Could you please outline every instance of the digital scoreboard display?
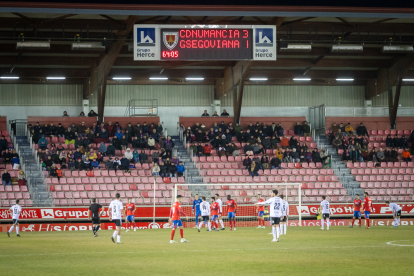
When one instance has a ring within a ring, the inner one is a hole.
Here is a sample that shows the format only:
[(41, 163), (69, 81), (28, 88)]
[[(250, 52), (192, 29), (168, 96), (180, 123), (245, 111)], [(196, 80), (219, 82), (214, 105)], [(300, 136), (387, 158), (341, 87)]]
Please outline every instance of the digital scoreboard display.
[(253, 30), (248, 28), (232, 29), (222, 28), (218, 29), (188, 28), (178, 28), (174, 29), (168, 28), (161, 28), (160, 33), (160, 60), (249, 60), (253, 59)]

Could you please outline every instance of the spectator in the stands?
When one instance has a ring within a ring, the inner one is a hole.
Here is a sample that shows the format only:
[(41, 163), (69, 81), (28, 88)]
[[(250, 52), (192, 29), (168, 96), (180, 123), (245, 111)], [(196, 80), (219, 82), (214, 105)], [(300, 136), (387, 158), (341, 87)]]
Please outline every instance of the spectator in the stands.
[(64, 135), (65, 139), (65, 144), (69, 145), (70, 144), (75, 144), (75, 137), (74, 133), (70, 131), (70, 128), (69, 128), (65, 131)]
[(99, 169), (99, 164), (97, 160), (98, 159), (93, 159), (91, 163), (91, 167), (94, 169)]
[(171, 156), (173, 148), (174, 148), (174, 143), (172, 139), (171, 140), (171, 136), (168, 136), (166, 141), (165, 142), (165, 148), (166, 152), (169, 152), (170, 156)]
[(107, 147), (104, 142), (101, 142), (98, 150), (101, 155), (106, 156), (107, 152)]
[(389, 152), (389, 156), (387, 157), (386, 155), (386, 161), (389, 162), (398, 162), (398, 151), (394, 148), (392, 148)]
[(10, 173), (8, 173), (7, 169), (5, 169), (2, 175), (2, 182), (4, 186), (4, 187), (12, 185), (11, 184), (11, 177)]
[(155, 176), (159, 176), (160, 170), (160, 168), (157, 163), (154, 163), (152, 170), (152, 175)]
[(82, 111), (81, 111), (78, 117), (85, 117), (85, 113)]
[(78, 136), (75, 141), (75, 148), (79, 148), (78, 147), (83, 145), (83, 141), (81, 137)]
[(89, 114), (88, 112), (88, 117), (97, 117), (98, 115), (94, 110), (90, 110)]
[(278, 145), (276, 144), (280, 143), (281, 139), (280, 141), (280, 138), (279, 138), (274, 135), (273, 135), (271, 139), (270, 140), (270, 144), (272, 149), (277, 149), (278, 147)]
[(287, 163), (292, 162), (293, 162), (293, 160), (291, 156), (291, 151), (288, 147), (284, 152), (283, 154), (283, 158), (282, 161)]
[(404, 135), (402, 135), (400, 139), (400, 148), (408, 148), (408, 142)]
[(135, 149), (140, 148), (140, 142), (137, 136), (135, 136), (133, 140), (131, 142), (132, 147)]
[(356, 151), (358, 151), (362, 149), (361, 145), (357, 142), (356, 142), (354, 147)]
[(339, 128), (338, 126), (335, 122), (334, 122), (332, 126), (332, 131), (335, 135), (336, 131), (337, 133)]
[(246, 155), (244, 160), (243, 158), (243, 163), (242, 163), (245, 169), (246, 169), (250, 166), (251, 162), (251, 160), (249, 156), (247, 155)]
[(50, 169), (53, 164), (52, 156), (50, 154), (45, 161), (46, 167), (48, 169)]
[(263, 147), (265, 151), (271, 148), (272, 147), (270, 138), (268, 137), (270, 136), (266, 136), (262, 142)]
[(289, 141), (289, 145), (291, 149), (299, 147), (298, 146), (298, 142), (296, 137), (294, 136), (293, 135)]
[[(306, 154), (305, 152), (306, 161), (308, 164), (312, 162), (313, 161), (316, 163), (315, 159), (314, 161), (313, 159), (314, 153), (315, 152), (311, 152), (311, 149), (307, 149)], [(319, 154), (317, 151), (317, 156), (315, 156), (319, 158)], [(303, 162), (302, 159), (301, 162)]]
[(123, 156), (123, 158), (121, 158), (120, 163), (121, 161), (121, 166), (119, 168), (126, 172), (130, 172), (130, 162), (127, 157)]
[(106, 128), (106, 130), (108, 134), (108, 138), (111, 137), (115, 136), (114, 135), (114, 126), (113, 126), (111, 121), (105, 126)]
[(343, 161), (349, 161), (350, 159), (350, 154), (348, 149), (345, 149), (343, 153)]
[(210, 156), (211, 154), (211, 149), (210, 145), (206, 143), (203, 148), (204, 150), (204, 155), (206, 156)]
[(253, 155), (254, 153), (254, 149), (250, 144), (248, 141), (244, 147), (244, 151), (246, 155)]
[(113, 168), (115, 171), (116, 173), (117, 169), (120, 169), (121, 163), (121, 162), (117, 156), (116, 156), (114, 161), (113, 159)]
[(78, 126), (77, 131), (82, 137), (86, 137), (86, 133), (85, 132), (87, 128), (85, 124), (85, 122), (83, 122)]
[(178, 177), (182, 177), (185, 171), (185, 167), (181, 161), (180, 161), (176, 168), (177, 168), (177, 173)]
[(116, 146), (115, 148), (114, 144), (110, 144), (107, 146), (107, 150), (106, 155), (109, 156), (115, 156)]
[[(132, 151), (133, 157), (133, 162), (136, 163), (140, 162), (139, 155), (139, 153), (137, 149), (134, 149), (133, 153)], [(153, 161), (154, 163), (158, 163), (159, 152), (158, 154), (158, 152), (154, 152), (153, 155)], [(154, 154), (157, 154), (157, 158), (154, 158)]]
[(385, 160), (385, 156), (382, 148), (379, 148), (379, 149), (376, 154), (377, 160), (379, 162), (384, 162)]
[(253, 177), (255, 176), (259, 176), (258, 172), (259, 168), (259, 165), (258, 167), (255, 161), (252, 161), (249, 167), (248, 168), (249, 174)]
[(279, 148), (278, 150), (277, 148), (276, 155), (280, 160), (282, 160), (284, 156), (282, 155), (284, 154), (281, 148)]
[(229, 117), (229, 113), (227, 113), (226, 109), (223, 109), (223, 113), (222, 111), (221, 116)]
[(147, 141), (148, 146), (150, 150), (154, 150), (155, 149), (155, 145), (156, 141), (153, 137), (150, 136)]
[(343, 133), (345, 133), (345, 127), (342, 122), (341, 122), (338, 127), (341, 131)]
[(338, 129), (338, 130), (335, 135), (335, 138), (339, 138), (341, 141), (344, 137), (344, 135), (341, 130), (342, 129)]
[(394, 147), (394, 140), (391, 136), (391, 135), (388, 134), (385, 141), (386, 145), (386, 147)]
[(322, 166), (323, 164), (322, 168), (325, 169), (330, 169), (331, 167), (331, 160), (330, 156), (326, 156), (328, 157), (323, 161)]
[(303, 136), (303, 131), (304, 133), (303, 126), (299, 123), (301, 122), (297, 122), (295, 126), (294, 127), (294, 134), (296, 135)]
[(214, 111), (213, 115), (211, 116), (214, 117), (218, 117), (219, 116), (217, 112), (218, 111)]
[(360, 126), (357, 127), (356, 131), (357, 135), (366, 136), (370, 137), (369, 136), (367, 129), (361, 121)]
[(61, 165), (66, 164), (68, 156), (68, 155), (65, 151), (61, 151), (59, 155), (59, 158), (60, 162), (59, 162)]
[[(355, 147), (352, 146), (352, 147), (349, 153), (350, 160), (354, 163), (358, 161), (359, 155), (358, 157), (358, 152), (355, 148)], [(384, 157), (385, 159), (385, 156)]]
[(240, 152), (237, 146), (233, 143), (231, 144), (232, 150), (232, 155), (233, 157), (240, 156)]
[(281, 145), (283, 149), (285, 149), (289, 147), (289, 139), (287, 137), (283, 136), (283, 138), (281, 140)]
[(23, 170), (20, 170), (18, 176), (17, 175), (18, 183), (19, 187), (24, 186), (28, 185), (27, 184), (26, 180), (26, 176)]
[(323, 163), (328, 155), (325, 148), (321, 148), (323, 149), (319, 152), (319, 156), (322, 163)]
[(3, 154), (3, 163), (8, 164), (12, 164), (13, 157), (11, 151), (10, 153), (8, 148), (6, 148), (4, 153)]
[(301, 163), (305, 162), (306, 160), (306, 151), (305, 153), (304, 149), (301, 148), (299, 152), (299, 158)]
[(226, 129), (226, 132), (224, 133), (226, 142), (229, 143), (231, 143), (232, 139), (232, 134), (231, 134), (229, 129)]
[(291, 156), (294, 163), (296, 162), (297, 163), (301, 162), (300, 161), (299, 157), (299, 153), (296, 150), (296, 148), (293, 148), (291, 154), (290, 152), (290, 156)]
[(400, 141), (400, 140), (396, 134), (393, 139), (393, 144), (394, 144), (393, 146), (397, 148), (401, 148)]
[(235, 127), (234, 125), (234, 130), (237, 136), (237, 133), (240, 133), (242, 130), (242, 126), (238, 123), (236, 123)]
[(201, 143), (198, 143), (198, 144), (196, 147), (194, 143), (195, 148), (195, 152), (193, 148), (193, 155), (196, 155), (200, 157), (201, 156), (203, 156), (204, 150), (204, 148)]
[(119, 140), (117, 136), (114, 136), (112, 140), (112, 145), (114, 146), (116, 150), (120, 150), (122, 149), (122, 145), (120, 140)]
[(272, 158), (270, 162), (271, 168), (271, 169), (275, 169), (276, 168), (280, 169), (282, 168), (281, 165), (282, 161), (281, 160), (278, 156), (276, 156)]
[(204, 110), (204, 113), (200, 116), (205, 117), (209, 117), (210, 116), (207, 112), (207, 110)]
[(141, 164), (143, 163), (147, 163), (148, 161), (148, 155), (144, 152), (146, 151), (142, 150), (139, 157), (140, 159)]
[(354, 130), (350, 123), (348, 123), (346, 127), (345, 125), (345, 131), (348, 135), (352, 135), (354, 134)]
[(0, 155), (1, 153), (1, 152), (8, 148), (8, 142), (5, 137), (4, 134), (0, 139)]
[(65, 129), (60, 122), (56, 128), (55, 135), (55, 136), (62, 137), (66, 137), (64, 136), (65, 134)]
[(262, 147), (262, 146), (257, 143), (256, 142), (253, 146), (252, 144), (253, 150), (254, 155), (261, 154), (265, 153), (264, 152), (263, 148)]
[(123, 135), (122, 131), (120, 130), (122, 129), (118, 129), (115, 134), (115, 135), (118, 139), (122, 139)]
[(264, 155), (262, 156), (260, 162), (263, 170), (265, 169), (269, 169), (269, 161), (270, 161), (268, 156), (266, 154), (262, 154)]
[(283, 137), (284, 135), (284, 130), (280, 122), (276, 127), (276, 133), (279, 137)]
[(411, 162), (412, 161), (409, 150), (408, 148), (405, 148), (402, 154), (402, 158), (404, 162), (405, 161), (408, 165), (408, 162)]
[(310, 126), (309, 126), (307, 121), (305, 121), (302, 127), (303, 129), (303, 135), (306, 137), (311, 136), (311, 133)]
[[(315, 164), (319, 162), (321, 162), (320, 154), (318, 150), (318, 149), (315, 148), (312, 152), (312, 160)], [(307, 150), (310, 151), (310, 149)]]
[(133, 154), (130, 148), (127, 148), (125, 154), (124, 153), (125, 158), (127, 158), (131, 163), (133, 160)]
[(69, 116), (65, 110), (63, 113), (63, 117), (69, 117)]
[(48, 142), (46, 138), (45, 139), (45, 135), (42, 135), (38, 142), (39, 149), (40, 147), (43, 151), (44, 150), (47, 148)]
[(58, 176), (57, 173), (57, 169), (55, 165), (55, 164), (52, 163), (51, 167), (49, 169), (49, 175), (52, 179), (52, 177), (56, 177)]

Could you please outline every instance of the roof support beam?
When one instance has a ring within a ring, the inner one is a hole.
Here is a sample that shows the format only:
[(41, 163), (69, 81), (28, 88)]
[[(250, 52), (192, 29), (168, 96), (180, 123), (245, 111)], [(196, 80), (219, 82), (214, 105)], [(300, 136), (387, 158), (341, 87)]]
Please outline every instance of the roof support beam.
[(336, 18), (347, 25), (351, 27), (354, 27), (354, 25), (353, 25), (349, 22), (341, 17), (336, 17)]
[(105, 18), (112, 22), (113, 22), (119, 25), (123, 25), (123, 23), (107, 15), (101, 14), (100, 15), (100, 16)]
[(296, 19), (298, 20), (287, 21), (282, 23), (281, 26), (285, 26), (286, 25), (300, 22), (311, 19), (316, 18), (314, 17), (303, 17), (305, 18)]
[(402, 75), (399, 75), (398, 77), (396, 91), (394, 98), (393, 95), (392, 88), (393, 87), (389, 86), (388, 91), (388, 99), (389, 111), (390, 123), (391, 129), (396, 129), (396, 123), (397, 113), (399, 105), (399, 101), (401, 89), (402, 81)]
[[(94, 93), (98, 88), (100, 86), (102, 86), (108, 76), (108, 74), (116, 60), (126, 40), (128, 35), (131, 31), (138, 17), (136, 16), (129, 16), (126, 22), (126, 28), (123, 30), (119, 30), (117, 34), (118, 40), (112, 45), (110, 49), (106, 55), (102, 55), (98, 60), (97, 65), (92, 66), (91, 70), (90, 79), (90, 85), (88, 93), (84, 94), (84, 98), (88, 98), (90, 94)], [(103, 116), (103, 112), (100, 112), (99, 116)]]
[(377, 79), (368, 81), (365, 92), (365, 98), (370, 99), (375, 96), (384, 93), (388, 88), (397, 85), (398, 77), (404, 75), (414, 63), (414, 54), (408, 54), (398, 59), (396, 62), (394, 62), (390, 68), (383, 67), (377, 70)]
[(224, 96), (231, 93), (235, 88), (235, 86), (240, 84), (241, 81), (249, 70), (253, 63), (252, 61), (239, 61), (233, 66), (227, 66), (224, 70), (224, 78), (217, 81), (216, 86), (216, 99), (219, 99)]

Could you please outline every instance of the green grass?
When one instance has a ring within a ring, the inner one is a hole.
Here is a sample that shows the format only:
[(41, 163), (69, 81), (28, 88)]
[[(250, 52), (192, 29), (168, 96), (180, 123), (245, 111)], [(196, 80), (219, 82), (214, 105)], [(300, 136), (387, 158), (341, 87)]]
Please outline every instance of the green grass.
[[(203, 229), (200, 234), (194, 229), (184, 229), (184, 236), (190, 243), (169, 244), (171, 229), (138, 230), (134, 232), (122, 233), (123, 246), (112, 243), (110, 239), (112, 231), (99, 231), (99, 237), (94, 238), (91, 231), (65, 232), (44, 232), (22, 233), (18, 239), (13, 231), (10, 239), (4, 232), (0, 238), (0, 259), (1, 275), (168, 275), (299, 275), (413, 275), (414, 228), (409, 226), (401, 226), (395, 230), (389, 227), (372, 227), (369, 231), (362, 228), (331, 227), (329, 231), (323, 231), (316, 227), (289, 227), (286, 236), (281, 236), (279, 243), (271, 243), (270, 229), (239, 228), (235, 231), (207, 232)], [(386, 245), (391, 241), (400, 241), (394, 243), (412, 246), (402, 246)], [(179, 230), (174, 239), (179, 242)]]

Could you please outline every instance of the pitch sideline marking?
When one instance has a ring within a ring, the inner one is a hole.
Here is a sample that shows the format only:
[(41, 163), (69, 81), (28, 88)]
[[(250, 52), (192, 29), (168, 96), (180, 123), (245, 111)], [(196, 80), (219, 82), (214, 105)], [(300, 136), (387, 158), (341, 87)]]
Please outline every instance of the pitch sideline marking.
[[(136, 252), (90, 252), (68, 253), (57, 253), (35, 254), (30, 254), (8, 255), (0, 255), (0, 257), (13, 257), (36, 256), (60, 255), (69, 255), (92, 254), (137, 254), (160, 253), (170, 253), (176, 251), (140, 251)], [(342, 247), (323, 247), (315, 248), (317, 247), (285, 248), (277, 248), (280, 250), (295, 250), (318, 249), (334, 249), (357, 248), (370, 248), (389, 247), (387, 246), (346, 246)], [(276, 248), (261, 248), (245, 249), (227, 249), (215, 250), (215, 252), (220, 251), (252, 251), (269, 250), (273, 250)], [(178, 252), (211, 252), (211, 250), (182, 250)], [(395, 244), (390, 244), (393, 245)]]
[(390, 241), (386, 243), (387, 245), (400, 246), (408, 246), (413, 247), (414, 245), (406, 245), (398, 244), (394, 244), (395, 242), (404, 241), (411, 241), (409, 240), (398, 240), (396, 241)]

